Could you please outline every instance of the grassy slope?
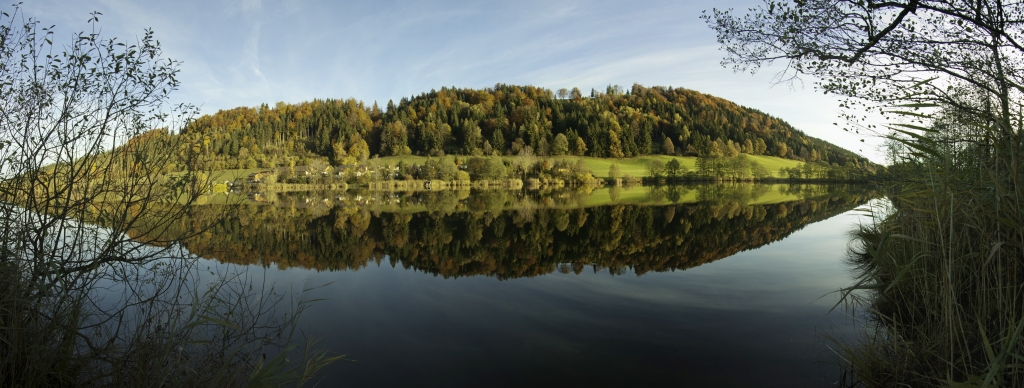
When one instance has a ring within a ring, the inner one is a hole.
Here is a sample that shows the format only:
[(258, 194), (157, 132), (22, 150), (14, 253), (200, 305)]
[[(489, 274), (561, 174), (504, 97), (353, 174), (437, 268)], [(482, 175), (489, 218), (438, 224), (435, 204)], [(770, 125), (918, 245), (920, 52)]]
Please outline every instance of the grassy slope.
[(214, 182), (233, 181), (239, 178), (245, 178), (250, 174), (266, 170), (272, 170), (270, 169), (255, 168), (257, 169), (241, 169), (221, 170), (213, 172), (210, 177)]
[(774, 177), (779, 177), (779, 169), (784, 167), (787, 168), (798, 167), (804, 163), (802, 162), (790, 159), (786, 159), (777, 157), (760, 155), (748, 155), (749, 158), (755, 161), (759, 164), (767, 168), (771, 172)]
[[(645, 177), (649, 176), (646, 166), (649, 161), (656, 159), (666, 163), (675, 158), (684, 166), (691, 171), (696, 169), (696, 157), (675, 157), (664, 155), (651, 155), (638, 157), (617, 159), (607, 158), (583, 157), (585, 166), (591, 170), (598, 177), (607, 178), (611, 164), (618, 164), (621, 174), (636, 177)], [(780, 167), (797, 167), (803, 163), (799, 161), (769, 156), (760, 156), (748, 155), (748, 157), (765, 167), (776, 177)], [(377, 159), (378, 163), (395, 165), (400, 161), (404, 161), (408, 164), (421, 164), (428, 159), (422, 156), (390, 156)], [(581, 157), (562, 156), (550, 158), (557, 160), (565, 160), (573, 162)], [(510, 160), (517, 158), (507, 156), (503, 159)]]
[[(233, 181), (239, 178), (244, 178), (253, 173), (273, 169), (267, 168), (258, 168), (254, 169), (237, 169), (217, 170), (209, 173), (209, 177), (213, 183), (222, 183), (225, 181)], [(182, 172), (173, 172), (166, 175), (177, 177), (182, 175)]]
[[(573, 162), (583, 158), (584, 166), (594, 172), (595, 177), (608, 178), (608, 170), (612, 164), (618, 165), (618, 169), (623, 176), (644, 177), (649, 176), (647, 169), (647, 163), (653, 160), (659, 160), (666, 164), (673, 159), (677, 159), (681, 165), (692, 171), (696, 169), (696, 157), (672, 157), (664, 155), (654, 155), (645, 157), (614, 159), (583, 157), (551, 157), (551, 159)], [(748, 158), (767, 168), (777, 178), (779, 168), (799, 167), (803, 162), (780, 158), (748, 155)], [(268, 169), (234, 169), (214, 171), (210, 173), (210, 178), (215, 182), (231, 181), (240, 178), (244, 178), (255, 172), (263, 171)], [(397, 165), (399, 161), (409, 164), (422, 164), (427, 161), (427, 157), (405, 156), (401, 157), (386, 157), (375, 160), (377, 163), (388, 165)], [(515, 160), (519, 157), (501, 157), (509, 161)], [(538, 157), (532, 157), (526, 160), (528, 161), (542, 159)], [(467, 158), (462, 155), (455, 158)]]

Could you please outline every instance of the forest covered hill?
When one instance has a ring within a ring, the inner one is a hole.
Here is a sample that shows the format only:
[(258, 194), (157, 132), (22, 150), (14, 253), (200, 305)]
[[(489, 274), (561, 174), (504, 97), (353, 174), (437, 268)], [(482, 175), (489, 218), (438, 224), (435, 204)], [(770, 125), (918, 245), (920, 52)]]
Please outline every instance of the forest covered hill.
[(200, 153), (199, 168), (206, 170), (302, 165), (315, 158), (327, 158), (335, 164), (348, 164), (374, 156), (459, 154), (466, 155), (574, 155), (613, 158), (658, 154), (697, 156), (734, 156), (740, 153), (773, 156), (832, 165), (861, 167), (871, 165), (867, 159), (830, 143), (808, 136), (779, 118), (700, 92), (679, 88), (633, 86), (629, 91), (616, 87), (584, 96), (578, 89), (553, 91), (537, 87), (500, 84), (484, 89), (445, 88), (387, 104), (386, 109), (354, 100), (329, 99), (298, 103), (235, 108), (200, 117), (181, 131)]

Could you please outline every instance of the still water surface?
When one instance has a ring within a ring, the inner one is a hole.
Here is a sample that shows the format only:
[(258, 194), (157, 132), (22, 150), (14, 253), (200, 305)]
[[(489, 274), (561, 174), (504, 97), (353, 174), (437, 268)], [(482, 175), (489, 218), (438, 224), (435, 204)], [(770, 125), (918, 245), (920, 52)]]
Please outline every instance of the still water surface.
[[(334, 352), (357, 361), (332, 363), (319, 386), (671, 386), (828, 386), (839, 376), (820, 334), (841, 334), (850, 327), (841, 312), (828, 313), (838, 299), (832, 292), (851, 283), (843, 260), (849, 232), (859, 220), (854, 209), (875, 195), (864, 190), (771, 187), (742, 188), (743, 196), (705, 188), (667, 195), (650, 192), (629, 204), (619, 192), (615, 201), (589, 206), (577, 196), (573, 204), (502, 199), (503, 205), (471, 206), (481, 193), (445, 198), (394, 197), (411, 208), (374, 209), (372, 202), (356, 205), (353, 197), (317, 209), (296, 207), (295, 203), (326, 203), (301, 198), (288, 205), (255, 207), (222, 224), (211, 239), (191, 249), (225, 262), (263, 264), (268, 280), (283, 288), (306, 289), (302, 299), (323, 298), (303, 315), (302, 326)], [(446, 211), (422, 211), (439, 208), (438, 201), (448, 203)]]

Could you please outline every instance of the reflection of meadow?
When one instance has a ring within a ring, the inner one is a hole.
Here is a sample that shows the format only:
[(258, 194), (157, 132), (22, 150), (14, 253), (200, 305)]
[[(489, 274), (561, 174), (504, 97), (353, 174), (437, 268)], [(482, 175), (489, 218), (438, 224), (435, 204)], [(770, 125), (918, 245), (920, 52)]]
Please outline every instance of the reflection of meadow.
[(849, 185), (724, 183), (681, 185), (588, 187), (578, 188), (544, 188), (537, 190), (484, 190), (465, 188), (458, 190), (420, 191), (382, 191), (360, 190), (338, 191), (302, 191), (282, 192), (268, 191), (214, 195), (203, 198), (202, 205), (268, 205), (285, 208), (304, 209), (324, 213), (335, 207), (353, 207), (374, 212), (470, 212), (513, 210), (524, 208), (577, 208), (618, 204), (653, 205), (732, 201), (744, 204), (768, 204), (792, 201), (850, 191), (861, 192), (866, 190), (863, 186)]
[[(407, 195), (371, 193), (327, 201), (305, 199), (302, 193), (279, 194), (273, 206), (255, 204), (207, 208), (180, 225), (215, 225), (200, 237), (187, 242), (189, 249), (205, 257), (233, 263), (332, 270), (353, 270), (384, 262), (447, 277), (484, 275), (503, 279), (607, 269), (611, 274), (640, 273), (690, 268), (776, 241), (805, 226), (851, 209), (874, 197), (874, 193), (862, 187), (763, 185), (711, 185), (705, 186), (672, 186), (607, 189), (603, 192), (555, 191), (544, 193), (525, 191), (423, 192)], [(605, 195), (613, 203), (592, 206), (591, 198)]]

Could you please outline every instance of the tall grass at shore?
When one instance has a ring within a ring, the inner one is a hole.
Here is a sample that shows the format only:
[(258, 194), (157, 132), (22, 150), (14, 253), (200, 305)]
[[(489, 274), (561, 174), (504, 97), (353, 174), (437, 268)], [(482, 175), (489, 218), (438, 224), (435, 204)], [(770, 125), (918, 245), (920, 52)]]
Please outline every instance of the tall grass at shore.
[(1024, 387), (1024, 222), (1020, 132), (1015, 126), (1012, 131), (957, 121), (937, 120), (932, 128), (915, 127), (917, 136), (893, 137), (889, 148), (896, 162), (890, 169), (896, 179), (889, 188), (889, 205), (874, 211), (875, 221), (854, 231), (849, 260), (857, 276), (857, 284), (842, 291), (844, 302), (866, 326), (856, 342), (835, 341), (839, 358), (849, 374), (845, 386), (910, 387), (937, 386), (966, 387)]

